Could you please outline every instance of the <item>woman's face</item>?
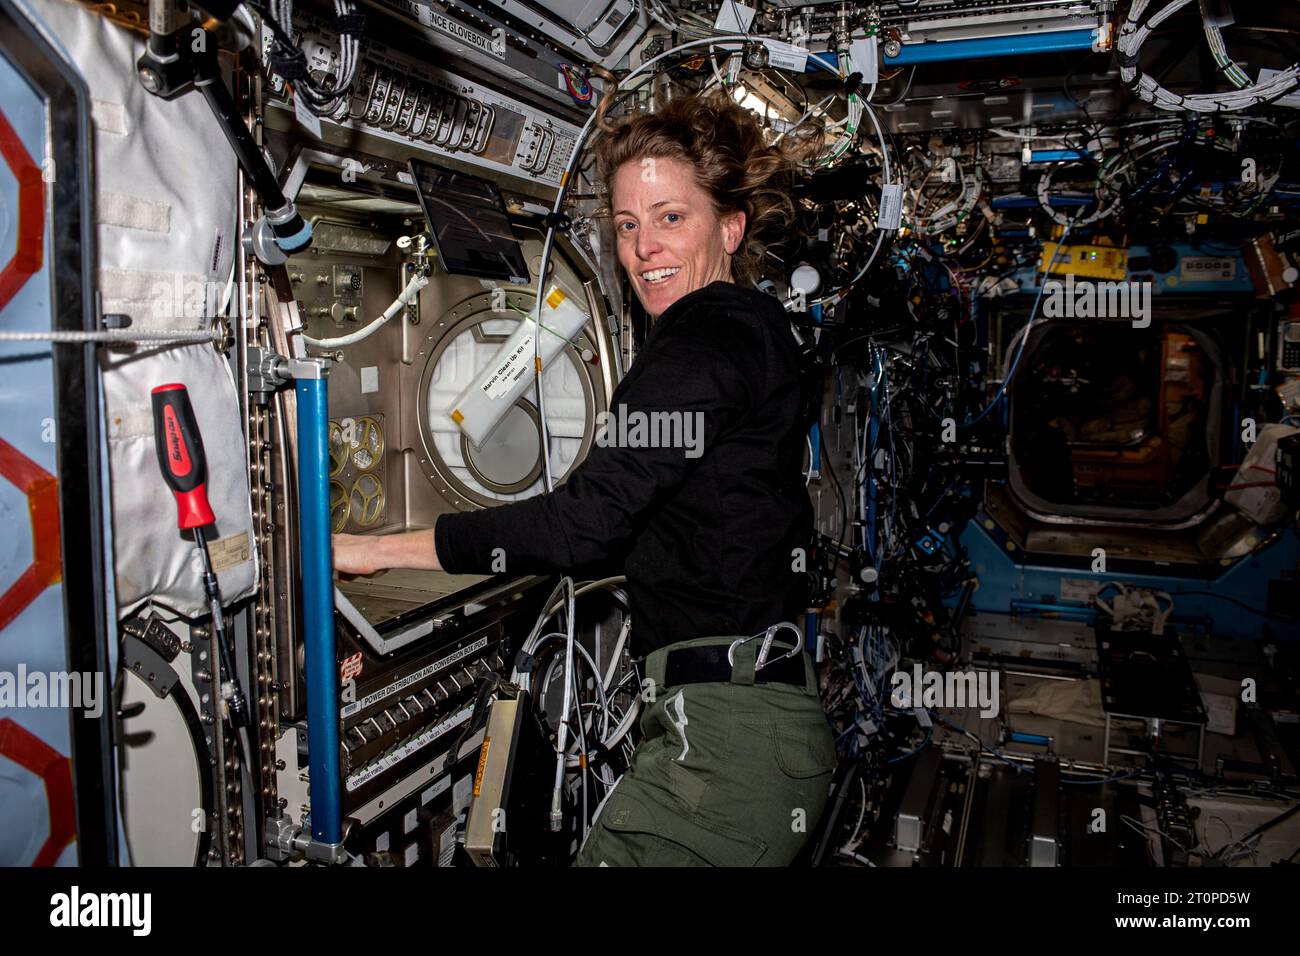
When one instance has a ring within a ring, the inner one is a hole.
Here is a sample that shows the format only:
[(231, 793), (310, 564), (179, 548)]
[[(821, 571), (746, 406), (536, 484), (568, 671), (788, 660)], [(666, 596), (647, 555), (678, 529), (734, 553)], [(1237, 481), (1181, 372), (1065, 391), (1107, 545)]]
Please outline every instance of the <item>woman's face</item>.
[(731, 281), (731, 258), (744, 236), (745, 218), (743, 211), (719, 217), (707, 192), (698, 185), (691, 164), (677, 159), (648, 157), (623, 164), (615, 173), (611, 187), (611, 201), (618, 256), (643, 306), (651, 316), (658, 316), (680, 297), (717, 281)]

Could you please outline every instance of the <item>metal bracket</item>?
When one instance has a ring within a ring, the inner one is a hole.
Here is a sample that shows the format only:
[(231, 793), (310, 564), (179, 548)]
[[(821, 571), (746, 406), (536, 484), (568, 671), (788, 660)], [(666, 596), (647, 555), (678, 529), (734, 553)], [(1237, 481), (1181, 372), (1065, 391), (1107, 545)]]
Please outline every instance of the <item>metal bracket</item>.
[(343, 842), (328, 844), (314, 841), (304, 827), (294, 823), (287, 814), (280, 813), (266, 818), (264, 830), (267, 859), (277, 862), (287, 862), (299, 859), (330, 864), (346, 863), (347, 855)]
[(158, 699), (165, 699), (179, 679), (176, 672), (162, 655), (139, 636), (128, 631), (122, 643), (122, 656), (123, 666), (137, 674), (149, 687)]
[(241, 239), (244, 250), (266, 266), (278, 266), (287, 261), (288, 256), (278, 245), (270, 223), (264, 215), (244, 230)]
[(247, 351), (248, 375), (248, 389), (256, 398), (259, 404), (264, 404), (271, 393), (299, 379), (317, 379), (326, 377), (332, 361), (327, 358), (288, 358), (268, 349), (250, 346)]

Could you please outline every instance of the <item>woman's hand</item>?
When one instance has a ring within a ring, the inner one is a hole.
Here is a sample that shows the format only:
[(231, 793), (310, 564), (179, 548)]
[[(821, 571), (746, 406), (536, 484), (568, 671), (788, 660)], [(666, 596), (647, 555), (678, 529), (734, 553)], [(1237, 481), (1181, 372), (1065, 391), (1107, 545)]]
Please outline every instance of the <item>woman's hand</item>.
[(373, 535), (333, 534), (333, 560), (335, 570), (341, 574), (350, 575), (366, 575), (378, 572), (386, 567), (380, 560), (381, 549), (377, 546), (380, 539)]

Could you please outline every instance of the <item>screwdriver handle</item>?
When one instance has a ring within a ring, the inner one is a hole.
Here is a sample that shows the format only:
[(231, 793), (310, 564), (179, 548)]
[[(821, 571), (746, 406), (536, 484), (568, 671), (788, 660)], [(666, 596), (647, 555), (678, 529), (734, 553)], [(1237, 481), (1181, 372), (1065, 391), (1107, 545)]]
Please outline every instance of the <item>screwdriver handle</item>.
[(216, 522), (206, 492), (206, 461), (202, 441), (186, 387), (178, 382), (158, 386), (151, 391), (157, 453), (162, 473), (176, 499), (178, 510), (178, 527), (183, 530), (207, 526)]

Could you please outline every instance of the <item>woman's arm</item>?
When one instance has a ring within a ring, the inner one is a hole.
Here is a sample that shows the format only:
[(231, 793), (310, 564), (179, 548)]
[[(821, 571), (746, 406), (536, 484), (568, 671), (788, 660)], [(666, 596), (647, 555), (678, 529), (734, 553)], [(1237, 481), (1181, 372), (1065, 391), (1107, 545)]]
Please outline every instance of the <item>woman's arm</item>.
[(683, 481), (714, 440), (751, 408), (761, 384), (764, 344), (760, 333), (746, 319), (702, 312), (680, 316), (674, 328), (664, 330), (667, 337), (637, 360), (645, 363), (614, 393), (611, 412), (615, 416), (669, 412), (691, 417), (703, 425), (696, 437), (703, 448), (593, 446), (586, 459), (553, 492), (482, 510), (441, 515), (434, 529), (382, 537), (335, 535), (336, 568), (347, 573), (368, 573), (388, 567), (422, 568), (461, 573), (553, 573), (604, 560), (616, 546), (634, 534), (638, 517)]
[(333, 535), (334, 566), (336, 571), (347, 574), (369, 574), (388, 568), (405, 568), (438, 571), (443, 570), (436, 553), (433, 529), (381, 536), (373, 535), (338, 534)]

